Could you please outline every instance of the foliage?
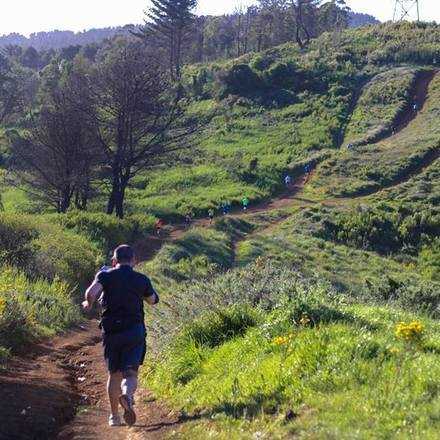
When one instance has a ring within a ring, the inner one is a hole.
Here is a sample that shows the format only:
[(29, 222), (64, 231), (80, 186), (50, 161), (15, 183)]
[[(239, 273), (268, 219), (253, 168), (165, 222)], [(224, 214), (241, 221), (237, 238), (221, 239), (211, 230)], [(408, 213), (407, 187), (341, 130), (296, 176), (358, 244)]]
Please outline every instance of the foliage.
[(42, 336), (48, 336), (66, 329), (80, 319), (77, 307), (72, 300), (71, 291), (68, 285), (57, 278), (51, 282), (40, 280), (31, 281), (22, 273), (17, 270), (3, 265), (0, 274), (0, 352), (23, 350), (25, 344)]
[(413, 69), (404, 67), (400, 68), (391, 69), (374, 77), (365, 87), (357, 103), (356, 108), (351, 117), (345, 135), (345, 143), (350, 144), (354, 147), (374, 142), (378, 140), (382, 137), (392, 133), (398, 121), (398, 118), (409, 111), (412, 97), (410, 93), (415, 84), (417, 72)]
[(73, 287), (86, 284), (94, 275), (94, 271), (99, 263), (98, 250), (85, 238), (67, 231), (40, 218), (15, 214), (0, 214), (0, 238), (2, 251), (0, 255), (0, 265), (10, 265), (21, 269), (32, 278), (41, 278), (52, 280), (58, 277)]
[[(235, 336), (214, 344), (201, 342), (188, 336), (202, 325), (203, 335), (207, 335), (218, 326), (210, 314), (184, 326), (176, 341), (159, 361), (150, 362), (143, 377), (158, 395), (167, 397), (174, 406), (190, 414), (201, 414), (197, 422), (185, 425), (181, 434), (202, 438), (200, 427), (216, 432), (220, 437), (227, 432), (230, 438), (250, 438), (261, 425), (273, 436), (282, 438), (292, 432), (306, 437), (313, 433), (325, 438), (337, 432), (348, 438), (354, 435), (387, 437), (394, 434), (397, 425), (404, 436), (417, 432), (425, 438), (435, 438), (437, 392), (432, 390), (438, 363), (439, 328), (436, 322), (384, 307), (368, 307), (336, 301), (323, 290), (314, 291), (313, 283), (309, 291), (312, 295), (302, 295), (302, 306), (298, 309), (296, 296), (285, 283), (282, 278), (272, 277), (272, 286), (281, 286), (281, 297), (275, 295), (273, 306), (258, 318), (258, 326), (252, 325), (244, 333), (234, 334), (232, 322), (229, 328)], [(414, 345), (395, 337), (395, 330), (400, 322), (418, 322), (410, 325), (418, 335), (424, 326), (424, 339)], [(233, 284), (223, 283), (223, 297), (228, 297)], [(417, 416), (422, 412), (428, 415), (428, 419)], [(221, 334), (228, 335), (228, 329), (222, 328)], [(225, 308), (221, 313), (229, 314), (232, 310)], [(250, 268), (249, 278), (254, 274)]]
[(417, 248), (423, 245), (423, 241), (438, 236), (440, 232), (440, 214), (430, 209), (415, 212), (408, 206), (399, 206), (395, 207), (384, 204), (377, 206), (361, 206), (354, 210), (337, 214), (331, 219), (323, 221), (324, 229), (320, 235), (349, 245), (369, 250), (373, 250), (383, 253), (395, 252), (404, 249), (407, 253), (411, 248)]
[(83, 235), (89, 239), (99, 247), (104, 255), (108, 255), (109, 252), (119, 245), (125, 243), (133, 243), (146, 238), (149, 233), (153, 232), (156, 219), (152, 216), (139, 214), (135, 215), (131, 215), (122, 220), (115, 217), (99, 213), (87, 213), (78, 211), (76, 212), (70, 212), (65, 215), (59, 215), (50, 217), (51, 221), (61, 225), (65, 229), (72, 230), (79, 234)]

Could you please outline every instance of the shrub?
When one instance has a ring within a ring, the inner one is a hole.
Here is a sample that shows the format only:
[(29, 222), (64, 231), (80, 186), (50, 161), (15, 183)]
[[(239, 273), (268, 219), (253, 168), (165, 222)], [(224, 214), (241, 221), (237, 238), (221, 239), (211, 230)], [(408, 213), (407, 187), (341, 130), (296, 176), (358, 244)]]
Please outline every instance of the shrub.
[(296, 67), (293, 63), (289, 62), (279, 62), (269, 66), (271, 67), (264, 72), (264, 79), (269, 87), (275, 88), (288, 89), (294, 91), (298, 90), (298, 79), (296, 75)]
[(323, 223), (323, 230), (318, 235), (324, 238), (329, 238), (336, 241), (364, 249), (377, 251), (383, 253), (396, 252), (408, 246), (418, 248), (422, 246), (424, 237), (437, 237), (440, 233), (440, 216), (429, 209), (418, 212), (414, 212), (408, 207), (403, 206), (395, 207), (385, 204), (375, 206), (361, 207), (349, 212), (336, 214), (332, 219), (328, 218)]
[(34, 223), (27, 217), (21, 215), (11, 214), (0, 214), (0, 265), (13, 265), (25, 267), (29, 266), (33, 259), (35, 251), (31, 243), (39, 235)]
[(16, 269), (3, 266), (0, 271), (0, 348), (14, 351), (21, 348), (29, 341), (44, 335), (48, 335), (65, 329), (80, 319), (78, 308), (72, 301), (70, 288), (68, 284), (57, 279), (51, 282), (41, 280), (31, 281), (21, 272)]
[(155, 219), (153, 216), (140, 214), (128, 216), (123, 220), (105, 214), (97, 213), (74, 212), (66, 215), (58, 215), (55, 220), (65, 228), (70, 229), (87, 237), (99, 246), (102, 251), (106, 254), (117, 246), (123, 243), (130, 243), (136, 240), (141, 239), (154, 230)]
[(58, 277), (72, 286), (83, 285), (93, 277), (95, 268), (100, 264), (98, 249), (85, 238), (73, 232), (65, 231), (59, 226), (47, 222), (44, 217), (40, 217), (18, 214), (1, 214), (0, 219), (0, 243), (2, 247), (0, 254), (0, 265), (9, 265), (19, 268), (32, 278), (44, 278), (48, 280), (52, 280)]
[(97, 248), (91, 244), (88, 239), (68, 231), (67, 232), (58, 227), (51, 227), (34, 240), (32, 244), (35, 250), (33, 265), (28, 271), (32, 275), (50, 280), (54, 280), (57, 277), (66, 282), (73, 287), (84, 286), (92, 280), (96, 272), (96, 268), (100, 265), (102, 261)]
[(221, 71), (217, 75), (217, 81), (219, 85), (218, 92), (218, 99), (225, 99), (228, 95), (249, 96), (254, 95), (256, 91), (261, 90), (263, 83), (259, 76), (253, 71), (249, 65), (245, 64), (236, 64), (229, 69)]

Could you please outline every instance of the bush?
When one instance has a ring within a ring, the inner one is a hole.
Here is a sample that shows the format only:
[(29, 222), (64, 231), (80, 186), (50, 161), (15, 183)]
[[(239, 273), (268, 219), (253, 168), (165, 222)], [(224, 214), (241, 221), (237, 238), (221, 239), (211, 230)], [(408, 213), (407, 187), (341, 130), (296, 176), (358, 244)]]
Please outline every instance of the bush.
[(29, 268), (28, 272), (34, 276), (52, 280), (58, 277), (73, 287), (83, 287), (92, 280), (96, 272), (97, 267), (101, 265), (102, 261), (97, 248), (90, 243), (86, 238), (73, 233), (51, 225), (45, 233), (42, 233), (32, 244), (35, 250), (33, 266)]
[(22, 348), (29, 341), (45, 335), (49, 335), (64, 330), (80, 319), (78, 308), (72, 301), (70, 288), (68, 284), (57, 279), (51, 282), (41, 280), (31, 281), (21, 272), (16, 269), (3, 266), (0, 271), (0, 348), (13, 351)]
[(155, 219), (153, 216), (140, 214), (128, 216), (123, 220), (105, 214), (97, 213), (74, 212), (66, 215), (58, 215), (55, 220), (65, 228), (70, 229), (80, 234), (84, 235), (98, 245), (105, 254), (119, 245), (125, 243), (130, 243), (143, 238), (149, 233), (154, 230)]
[(437, 319), (440, 315), (440, 284), (435, 282), (420, 280), (407, 276), (402, 279), (397, 280), (388, 276), (384, 276), (379, 280), (375, 282), (367, 280), (364, 290), (360, 293), (362, 300), (373, 300), (381, 303), (385, 302), (397, 304), (406, 309), (427, 313)]
[(288, 89), (293, 91), (297, 91), (299, 85), (297, 81), (301, 79), (296, 77), (296, 66), (292, 63), (279, 62), (274, 64), (268, 69), (264, 73), (264, 79), (266, 83), (269, 87), (275, 88)]
[(217, 76), (217, 81), (219, 85), (218, 90), (218, 98), (223, 99), (230, 95), (247, 96), (251, 96), (261, 89), (263, 85), (261, 78), (253, 71), (249, 65), (245, 64), (236, 64), (229, 69), (219, 72)]
[(72, 232), (64, 231), (60, 226), (49, 223), (42, 217), (18, 214), (0, 214), (0, 244), (2, 248), (0, 254), (0, 265), (10, 265), (18, 268), (33, 278), (43, 278), (50, 281), (58, 277), (72, 286), (83, 285), (93, 277), (95, 269), (100, 262), (98, 249), (85, 238)]
[(17, 266), (28, 267), (32, 261), (36, 250), (31, 245), (32, 241), (37, 238), (39, 234), (35, 227), (34, 222), (21, 215), (9, 214), (0, 214), (0, 265), (13, 265)]
[(323, 229), (318, 235), (325, 238), (367, 250), (371, 250), (383, 253), (396, 252), (408, 247), (419, 248), (423, 245), (424, 238), (438, 236), (440, 232), (440, 216), (429, 209), (419, 212), (414, 212), (407, 206), (394, 207), (386, 204), (370, 207), (362, 207), (349, 212), (336, 214), (333, 219), (326, 219), (323, 223)]

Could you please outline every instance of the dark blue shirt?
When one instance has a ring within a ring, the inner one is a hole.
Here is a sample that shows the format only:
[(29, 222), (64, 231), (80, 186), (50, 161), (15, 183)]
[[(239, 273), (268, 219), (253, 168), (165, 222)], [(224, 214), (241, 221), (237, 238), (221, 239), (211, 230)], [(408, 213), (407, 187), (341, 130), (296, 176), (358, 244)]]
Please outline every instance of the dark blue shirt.
[(105, 330), (105, 322), (117, 321), (123, 322), (125, 328), (144, 322), (144, 299), (156, 295), (156, 299), (158, 297), (149, 278), (143, 274), (136, 272), (131, 266), (123, 265), (116, 268), (99, 272), (97, 276), (97, 280), (103, 287), (103, 294), (101, 299), (102, 309), (102, 325)]

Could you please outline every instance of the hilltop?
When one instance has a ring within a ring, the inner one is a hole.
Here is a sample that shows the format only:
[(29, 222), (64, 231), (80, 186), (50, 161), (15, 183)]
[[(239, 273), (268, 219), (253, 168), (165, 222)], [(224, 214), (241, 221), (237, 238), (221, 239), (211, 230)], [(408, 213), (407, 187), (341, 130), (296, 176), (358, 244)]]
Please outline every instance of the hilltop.
[[(36, 32), (29, 35), (29, 37), (16, 33), (9, 34), (0, 36), (0, 47), (17, 46), (24, 48), (32, 47), (39, 51), (66, 48), (70, 46), (82, 46), (100, 43), (107, 39), (111, 39), (117, 36), (129, 36), (131, 31), (136, 31), (140, 25), (128, 24), (124, 26), (91, 29), (80, 32), (75, 32), (67, 30), (57, 30), (45, 32)], [(371, 15), (351, 11), (349, 15), (349, 27), (358, 27), (377, 24), (380, 22)]]

